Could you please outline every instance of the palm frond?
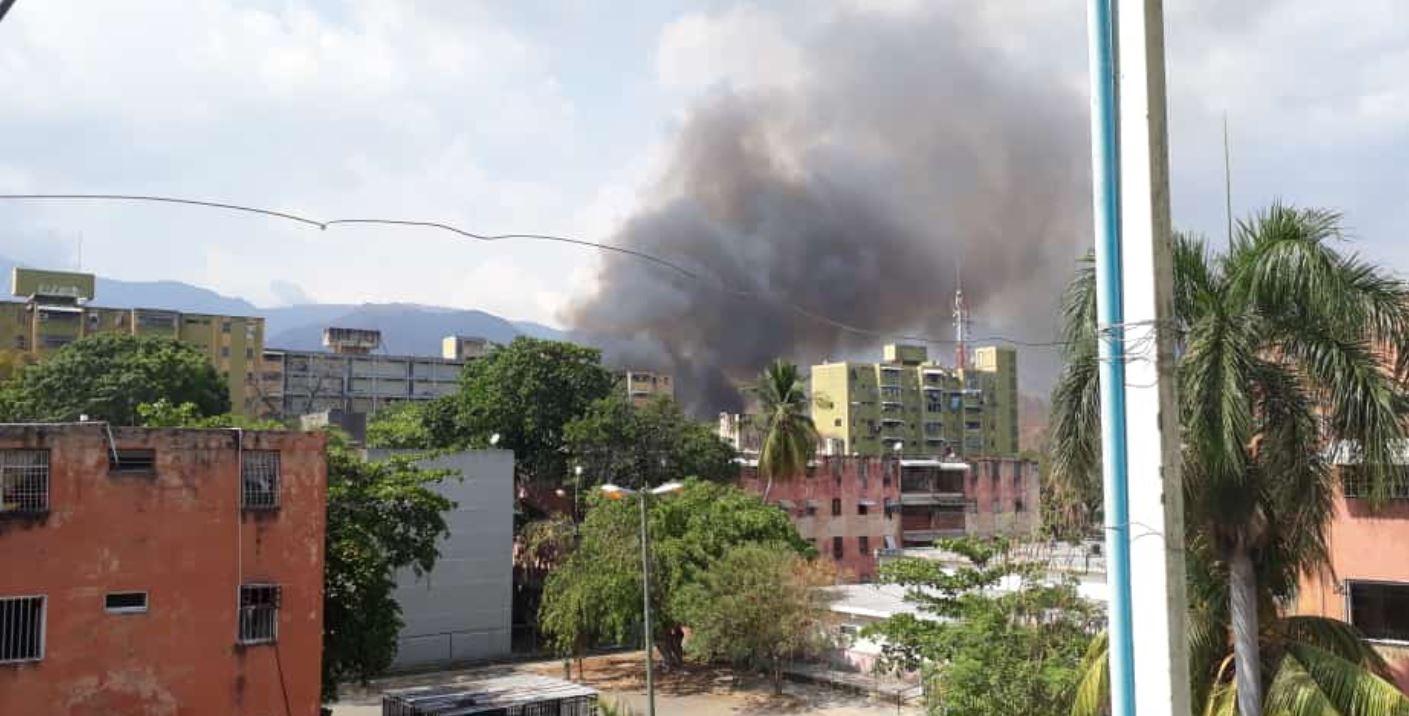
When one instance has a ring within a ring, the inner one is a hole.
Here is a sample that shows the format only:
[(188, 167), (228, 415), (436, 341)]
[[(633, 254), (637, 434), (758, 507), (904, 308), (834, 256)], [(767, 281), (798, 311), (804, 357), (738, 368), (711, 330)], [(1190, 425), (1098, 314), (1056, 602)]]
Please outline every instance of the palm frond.
[(1083, 659), (1080, 667), (1082, 674), (1073, 699), (1072, 716), (1103, 716), (1109, 713), (1109, 684), (1108, 633), (1103, 631), (1092, 640)]
[(1282, 658), (1264, 699), (1264, 711), (1270, 716), (1334, 716), (1340, 714), (1317, 683), (1294, 656), (1287, 655)]
[(1409, 699), (1391, 683), (1368, 670), (1325, 649), (1305, 643), (1291, 643), (1286, 646), (1288, 658), (1294, 658), (1338, 712), (1358, 716), (1409, 716)]
[(1390, 673), (1388, 665), (1383, 656), (1365, 640), (1363, 634), (1351, 624), (1336, 619), (1314, 616), (1288, 616), (1279, 621), (1285, 641), (1307, 644), (1331, 652), (1341, 658), (1368, 669), (1378, 675), (1388, 678)]

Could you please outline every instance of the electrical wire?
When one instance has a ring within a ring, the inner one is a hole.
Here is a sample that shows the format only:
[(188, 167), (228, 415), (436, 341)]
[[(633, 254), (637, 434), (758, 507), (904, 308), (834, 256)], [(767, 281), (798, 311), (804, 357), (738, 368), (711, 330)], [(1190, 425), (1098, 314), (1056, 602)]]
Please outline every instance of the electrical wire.
[[(425, 228), (449, 232), (467, 238), (488, 242), (515, 240), (554, 242), (590, 248), (630, 256), (656, 265), (727, 295), (743, 299), (767, 301), (805, 318), (852, 334), (928, 344), (951, 345), (958, 343), (956, 339), (917, 334), (896, 333), (863, 327), (835, 319), (768, 292), (734, 287), (668, 259), (635, 249), (582, 239), (547, 234), (527, 233), (481, 234), (440, 222), (375, 218), (336, 218), (329, 220), (319, 220), (295, 213), (245, 205), (159, 195), (117, 194), (0, 194), (0, 200), (16, 201), (35, 200), (85, 200), (171, 204), (249, 213), (295, 222), (325, 230), (334, 225), (374, 225)], [(1068, 346), (1069, 342), (1058, 340), (1024, 340), (1001, 335), (971, 337), (973, 343), (1000, 343), (1029, 348), (1058, 348)]]

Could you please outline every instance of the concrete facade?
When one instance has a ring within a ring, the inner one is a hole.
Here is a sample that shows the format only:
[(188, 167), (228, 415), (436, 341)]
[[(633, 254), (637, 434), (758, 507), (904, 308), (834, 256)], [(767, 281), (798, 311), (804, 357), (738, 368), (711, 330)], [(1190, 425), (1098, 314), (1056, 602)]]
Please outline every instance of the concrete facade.
[[(12, 658), (15, 635), (30, 627), (12, 622), (0, 627), (0, 639), (11, 658), (0, 664), (0, 714), (204, 716), (287, 714), (313, 716), (319, 711), (326, 482), (325, 437), (321, 434), (211, 430), (108, 428), (101, 422), (65, 425), (2, 425), (0, 433), (0, 599), (42, 598), (38, 617), (43, 633), (39, 658)], [(250, 590), (274, 591), (272, 601), (257, 601)], [(277, 480), (249, 482), (255, 464), (259, 476), (277, 475)]]
[(260, 416), (275, 419), (288, 419), (332, 410), (350, 414), (370, 415), (381, 409), (409, 401), (426, 401), (456, 392), (460, 373), (466, 361), (429, 356), (394, 356), (363, 353), (335, 353), (270, 349), (263, 352), (258, 387)]
[(163, 336), (190, 345), (208, 356), (212, 363), (226, 379), (232, 412), (251, 417), (257, 413), (257, 392), (256, 372), (263, 352), (264, 319), (255, 317), (183, 313), (172, 310), (145, 308), (106, 308), (80, 304), (93, 296), (93, 275), (62, 272), (26, 272), (16, 268), (12, 292), (25, 301), (0, 302), (0, 350), (15, 350), (41, 361), (64, 346), (88, 336), (105, 333)]
[[(446, 469), (453, 472), (436, 490), (457, 504), (447, 517), (450, 535), (440, 546), (441, 554), (432, 573), (419, 577), (408, 569), (398, 575), (396, 597), (402, 608), (403, 627), (398, 638), (398, 653), (392, 669), (407, 670), (504, 657), (510, 653), (513, 585), (513, 452), (504, 450), (479, 450), (443, 455), (417, 462), (427, 469)], [(404, 451), (370, 450), (369, 459), (383, 459), (393, 454), (415, 454)]]
[[(937, 539), (969, 535), (1030, 537), (1040, 529), (1040, 489), (1035, 462), (1011, 458), (983, 458), (970, 461), (842, 456), (819, 456), (803, 475), (774, 482), (767, 501), (789, 512), (801, 536), (836, 563), (845, 580), (867, 582), (875, 578), (878, 553), (907, 547), (932, 545)], [(756, 461), (747, 461), (741, 468), (740, 487), (761, 495), (767, 484), (757, 477)]]
[(642, 407), (658, 397), (675, 398), (674, 382), (669, 374), (640, 371), (627, 371), (622, 374), (621, 380), (629, 400), (638, 407)]
[(993, 346), (976, 349), (972, 367), (960, 371), (929, 360), (924, 346), (893, 344), (885, 346), (883, 360), (877, 363), (841, 362), (813, 365), (811, 371), (812, 416), (821, 437), (834, 453), (876, 456), (891, 455), (898, 445), (906, 456), (1010, 456), (1018, 453), (1018, 397), (1015, 350)]
[[(1327, 535), (1333, 575), (1313, 575), (1303, 578), (1293, 611), (1300, 614), (1316, 615), (1348, 621), (1363, 630), (1390, 663), (1400, 688), (1409, 694), (1409, 485), (1402, 485), (1388, 502), (1377, 509), (1357, 494), (1355, 477), (1350, 475), (1350, 490), (1341, 490), (1336, 499), (1336, 513)], [(1356, 468), (1344, 465), (1337, 468), (1343, 477)]]

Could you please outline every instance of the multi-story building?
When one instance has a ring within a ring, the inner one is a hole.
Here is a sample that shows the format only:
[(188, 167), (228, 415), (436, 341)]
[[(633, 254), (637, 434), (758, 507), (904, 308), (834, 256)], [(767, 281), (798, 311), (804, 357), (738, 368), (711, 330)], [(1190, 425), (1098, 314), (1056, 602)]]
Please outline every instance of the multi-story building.
[(17, 269), (12, 276), (12, 293), (23, 301), (0, 302), (0, 348), (28, 353), (41, 360), (56, 350), (83, 337), (103, 333), (164, 336), (186, 343), (205, 353), (228, 382), (232, 411), (253, 416), (257, 411), (256, 370), (263, 352), (264, 320), (256, 317), (182, 313), (174, 310), (143, 308), (109, 308), (86, 305), (94, 296), (95, 282), (93, 274)]
[(1016, 352), (1009, 347), (976, 348), (971, 366), (960, 371), (929, 360), (924, 346), (893, 344), (885, 346), (882, 363), (837, 362), (814, 365), (811, 372), (812, 416), (822, 439), (838, 441), (842, 453), (877, 456), (900, 450), (905, 455), (1011, 456), (1018, 453), (1018, 406)]
[(98, 423), (0, 426), (0, 713), (72, 715), (105, 714), (285, 714), (316, 716), (320, 706), (326, 462), (323, 434), (248, 431), (120, 428)]
[(674, 387), (671, 375), (661, 373), (627, 370), (622, 375), (622, 384), (631, 402), (639, 408), (660, 396), (674, 399)]
[(350, 415), (368, 415), (401, 402), (429, 400), (454, 393), (458, 388), (459, 375), (466, 361), (432, 356), (389, 356), (372, 352), (381, 345), (379, 331), (329, 328), (325, 330), (324, 343), (332, 352), (302, 351), (272, 349), (264, 351), (257, 387), (260, 416), (278, 419), (290, 419), (309, 414), (336, 411)]
[[(1358, 477), (1359, 466), (1338, 459), (1337, 471), (1342, 479), (1335, 502), (1335, 515), (1327, 535), (1332, 573), (1304, 576), (1292, 611), (1297, 613), (1336, 618), (1352, 623), (1373, 643), (1391, 665), (1400, 688), (1409, 693), (1409, 546), (1409, 482), (1403, 482), (1390, 489), (1387, 502), (1377, 507), (1369, 501), (1364, 480)], [(1342, 456), (1348, 451), (1335, 451)]]
[[(398, 649), (392, 669), (422, 669), (506, 657), (511, 651), (514, 531), (514, 454), (507, 450), (478, 450), (438, 455), (417, 462), (421, 468), (450, 470), (452, 476), (432, 487), (457, 506), (445, 515), (450, 534), (438, 547), (440, 552), (433, 574), (419, 574), (404, 568), (397, 575), (396, 599), (401, 608), (402, 627), (398, 635)], [(416, 454), (412, 451), (369, 450), (368, 457), (375, 460), (397, 455)]]
[(483, 357), (487, 354), (493, 345), (488, 339), (476, 336), (445, 336), (442, 341), (442, 357), (447, 359), (463, 361)]
[[(1040, 489), (1035, 462), (1013, 458), (978, 458), (969, 461), (832, 455), (817, 457), (802, 476), (774, 481), (767, 499), (790, 513), (801, 536), (836, 562), (846, 577), (865, 582), (875, 577), (877, 551), (930, 546), (940, 538), (964, 536), (1034, 536), (1040, 527)], [(745, 460), (740, 485), (761, 495), (766, 488), (757, 475), (756, 461)]]

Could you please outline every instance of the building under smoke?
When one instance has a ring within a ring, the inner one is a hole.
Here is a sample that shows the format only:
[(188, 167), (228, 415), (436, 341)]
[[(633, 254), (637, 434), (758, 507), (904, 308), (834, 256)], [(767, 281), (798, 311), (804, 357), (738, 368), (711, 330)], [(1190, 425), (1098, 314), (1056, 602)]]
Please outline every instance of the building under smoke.
[[(956, 267), (962, 264), (965, 292), (978, 320), (976, 340), (994, 332), (1041, 341), (1054, 336), (1059, 292), (1087, 236), (1090, 200), (1083, 99), (1052, 78), (1013, 65), (957, 13), (924, 17), (842, 13), (819, 25), (799, 42), (807, 76), (787, 85), (717, 88), (695, 102), (673, 140), (665, 170), (611, 242), (669, 259), (710, 278), (701, 282), (625, 255), (604, 256), (596, 293), (580, 298), (565, 317), (570, 326), (606, 340), (608, 359), (675, 373), (680, 400), (700, 414), (739, 406), (737, 386), (777, 356), (808, 364), (873, 350), (883, 337), (845, 330), (837, 322), (893, 335), (916, 332), (947, 339)], [(1054, 373), (1056, 355), (1028, 349), (1023, 371)], [(952, 345), (935, 344), (932, 353), (952, 352)]]

